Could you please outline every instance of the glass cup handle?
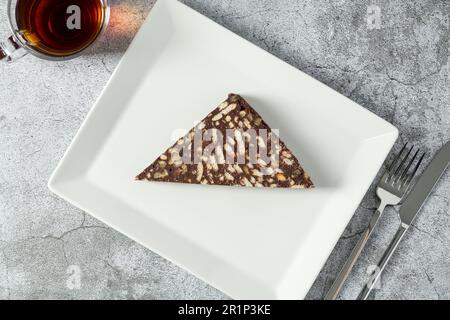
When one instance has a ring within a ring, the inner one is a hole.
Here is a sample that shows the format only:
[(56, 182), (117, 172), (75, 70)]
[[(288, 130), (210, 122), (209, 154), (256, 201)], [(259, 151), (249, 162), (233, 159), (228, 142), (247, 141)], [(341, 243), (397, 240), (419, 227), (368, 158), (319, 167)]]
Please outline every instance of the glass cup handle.
[(13, 36), (9, 36), (6, 41), (2, 42), (0, 42), (0, 61), (12, 62), (26, 55), (26, 50), (17, 42)]

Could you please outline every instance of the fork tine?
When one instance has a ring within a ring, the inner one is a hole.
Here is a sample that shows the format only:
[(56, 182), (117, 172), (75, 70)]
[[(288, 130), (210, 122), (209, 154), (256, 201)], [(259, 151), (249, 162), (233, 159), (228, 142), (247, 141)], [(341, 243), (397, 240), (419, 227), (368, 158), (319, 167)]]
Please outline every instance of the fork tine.
[(396, 164), (401, 157), (401, 156), (406, 148), (408, 144), (409, 143), (406, 143), (401, 150), (397, 155), (393, 161), (392, 162), (387, 171), (390, 172), (395, 168)]
[(398, 181), (405, 182), (406, 180), (405, 178), (410, 168), (414, 162), (414, 161), (417, 157), (420, 151), (420, 149), (418, 149), (415, 153), (412, 158), (409, 162), (407, 166), (406, 166), (401, 174), (398, 178)]
[(398, 180), (399, 176), (399, 172), (405, 167), (405, 164), (411, 153), (413, 149), (413, 146), (410, 147), (406, 155), (403, 157), (401, 162), (395, 171), (395, 172), (392, 178), (395, 180)]
[(424, 152), (419, 160), (416, 165), (414, 169), (411, 173), (407, 178), (405, 184), (406, 188), (407, 186), (408, 188), (412, 180), (417, 172), (418, 169), (423, 161), (426, 154), (425, 152)]

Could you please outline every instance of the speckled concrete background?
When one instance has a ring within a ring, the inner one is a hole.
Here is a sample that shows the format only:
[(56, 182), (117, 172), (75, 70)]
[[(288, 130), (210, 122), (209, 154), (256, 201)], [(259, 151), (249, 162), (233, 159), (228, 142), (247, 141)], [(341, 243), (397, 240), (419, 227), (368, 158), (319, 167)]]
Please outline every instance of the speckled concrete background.
[[(29, 56), (12, 65), (0, 64), (0, 299), (175, 299), (226, 298), (223, 294), (51, 194), (46, 187), (46, 181), (153, 4), (152, 0), (112, 0), (112, 25), (105, 37), (86, 55), (73, 61), (61, 63), (42, 61)], [(450, 138), (450, 73), (449, 54), (450, 2), (446, 0), (373, 0), (369, 1), (329, 0), (182, 0), (186, 4), (347, 96), (397, 126), (401, 133), (401, 142), (409, 141), (423, 146), (431, 155)], [(376, 299), (450, 299), (450, 172), (447, 172), (392, 260), (375, 295)], [(371, 188), (310, 291), (308, 299), (320, 299), (329, 287), (378, 203)], [(376, 263), (398, 226), (397, 208), (389, 208), (345, 286), (340, 298), (353, 299), (368, 278), (367, 268)], [(0, 6), (0, 38), (7, 36), (6, 1), (2, 0)]]

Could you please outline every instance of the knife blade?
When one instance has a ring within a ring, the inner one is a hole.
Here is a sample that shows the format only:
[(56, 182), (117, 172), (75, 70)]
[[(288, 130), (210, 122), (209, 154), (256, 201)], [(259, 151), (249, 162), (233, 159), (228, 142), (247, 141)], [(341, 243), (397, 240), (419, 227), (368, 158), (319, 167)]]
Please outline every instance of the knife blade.
[(359, 300), (366, 300), (380, 277), (390, 259), (397, 248), (400, 242), (424, 204), (426, 200), (450, 163), (450, 140), (440, 149), (431, 162), (422, 174), (406, 198), (401, 207), (399, 212), (401, 224), (391, 243), (381, 259), (370, 282), (364, 288), (358, 297)]
[(414, 220), (417, 214), (421, 209), (427, 198), (443, 174), (450, 163), (450, 140), (440, 149), (427, 168), (421, 175), (401, 206), (399, 214), (400, 214), (400, 218), (403, 224), (409, 226)]

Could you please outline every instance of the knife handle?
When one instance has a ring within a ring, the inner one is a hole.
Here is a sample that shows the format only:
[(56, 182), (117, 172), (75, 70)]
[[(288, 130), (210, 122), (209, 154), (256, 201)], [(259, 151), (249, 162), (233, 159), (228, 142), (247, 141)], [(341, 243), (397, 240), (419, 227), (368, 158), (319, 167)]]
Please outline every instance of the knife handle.
[(343, 285), (347, 278), (360, 255), (367, 242), (379, 219), (386, 205), (383, 203), (381, 203), (379, 208), (372, 217), (368, 227), (364, 231), (361, 236), (358, 242), (352, 251), (334, 282), (324, 298), (324, 300), (335, 300), (340, 292)]
[(358, 297), (358, 300), (367, 300), (367, 299), (375, 285), (379, 279), (381, 275), (389, 261), (409, 227), (408, 225), (402, 223), (393, 239), (388, 248), (381, 259), (371, 280), (364, 288)]

